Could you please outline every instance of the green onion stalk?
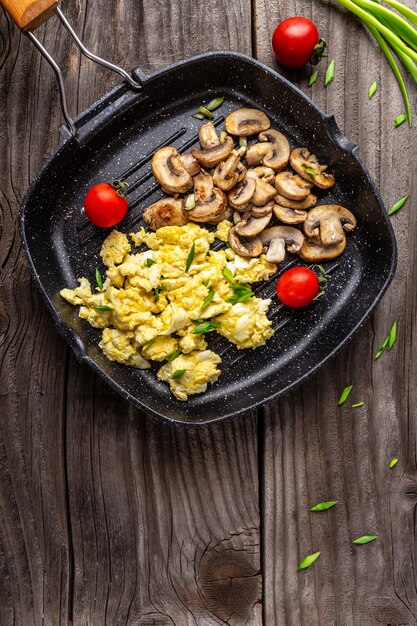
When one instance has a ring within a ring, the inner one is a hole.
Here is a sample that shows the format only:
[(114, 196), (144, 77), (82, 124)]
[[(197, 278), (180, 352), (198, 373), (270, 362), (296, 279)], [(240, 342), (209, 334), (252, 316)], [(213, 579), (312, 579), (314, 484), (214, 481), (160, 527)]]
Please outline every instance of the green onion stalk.
[(405, 83), (395, 56), (417, 84), (417, 13), (397, 0), (384, 0), (389, 7), (383, 5), (381, 0), (335, 0), (341, 5), (357, 16), (362, 23), (370, 32), (380, 47), (388, 62), (399, 86), (404, 101), (406, 118), (410, 127), (412, 126), (412, 119), (409, 99)]

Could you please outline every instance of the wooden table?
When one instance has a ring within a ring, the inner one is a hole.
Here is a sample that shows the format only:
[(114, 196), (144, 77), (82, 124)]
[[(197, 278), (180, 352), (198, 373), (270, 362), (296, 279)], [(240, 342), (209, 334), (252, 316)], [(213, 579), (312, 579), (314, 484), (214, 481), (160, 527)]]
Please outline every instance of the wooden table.
[[(387, 207), (408, 192), (412, 199), (392, 220), (400, 248), (397, 278), (373, 317), (348, 348), (310, 382), (280, 402), (226, 424), (205, 429), (177, 429), (156, 424), (122, 400), (84, 366), (80, 365), (56, 331), (32, 282), (17, 231), (18, 204), (43, 160), (59, 143), (60, 111), (54, 74), (27, 40), (1, 15), (0, 81), (1, 106), (0, 199), (2, 218), (1, 242), (0, 533), (0, 626), (234, 625), (325, 626), (417, 625), (416, 542), (417, 265), (416, 168), (415, 128), (393, 127), (393, 119), (404, 110), (399, 91), (383, 57), (363, 29), (333, 3), (322, 0), (159, 0), (91, 1), (63, 2), (63, 9), (87, 44), (121, 65), (151, 71), (198, 52), (227, 48), (250, 54), (275, 67), (269, 46), (273, 27), (280, 19), (297, 13), (313, 18), (330, 47), (330, 57), (336, 60), (336, 80), (325, 90), (322, 77), (309, 92), (317, 104), (333, 113), (349, 138), (360, 144), (362, 158), (381, 187)], [(37, 33), (64, 69), (72, 111), (80, 111), (115, 84), (117, 78), (82, 58), (54, 18)], [(399, 337), (392, 351), (374, 362), (372, 357), (396, 319)], [(352, 402), (366, 402), (362, 408), (336, 407), (340, 391), (353, 383)], [(296, 573), (301, 557), (320, 549), (321, 559), (307, 571)], [(309, 513), (312, 502), (339, 499), (339, 504), (328, 513)], [(351, 539), (365, 533), (377, 534), (380, 539), (366, 546), (352, 546)], [(308, 73), (286, 74), (306, 92)], [(378, 79), (379, 93), (369, 102), (367, 87)], [(417, 89), (409, 83), (412, 105), (417, 116)], [(388, 462), (397, 455), (399, 464), (390, 471)]]

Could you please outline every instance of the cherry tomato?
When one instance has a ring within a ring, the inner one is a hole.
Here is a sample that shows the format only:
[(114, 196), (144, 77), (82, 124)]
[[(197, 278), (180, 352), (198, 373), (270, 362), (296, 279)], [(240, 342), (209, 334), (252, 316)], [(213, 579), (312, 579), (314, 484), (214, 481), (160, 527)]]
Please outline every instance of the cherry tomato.
[(112, 181), (108, 183), (99, 183), (90, 188), (85, 197), (84, 202), (84, 208), (86, 216), (94, 225), (105, 228), (109, 228), (119, 223), (126, 216), (128, 205), (126, 195), (127, 182), (122, 181)]
[(284, 272), (278, 281), (277, 286), (277, 294), (279, 299), (286, 305), (293, 308), (299, 308), (307, 306), (312, 303), (319, 291), (319, 282), (317, 276), (314, 271), (306, 267), (295, 267)]
[[(299, 16), (295, 16), (284, 20), (277, 26), (273, 34), (272, 41), (272, 47), (276, 57), (279, 62), (286, 67), (296, 69), (303, 67), (312, 58), (316, 45), (322, 42), (324, 49), (325, 43), (320, 40), (318, 31), (314, 23), (305, 17)], [(320, 60), (320, 53), (318, 58), (313, 60), (314, 65)]]

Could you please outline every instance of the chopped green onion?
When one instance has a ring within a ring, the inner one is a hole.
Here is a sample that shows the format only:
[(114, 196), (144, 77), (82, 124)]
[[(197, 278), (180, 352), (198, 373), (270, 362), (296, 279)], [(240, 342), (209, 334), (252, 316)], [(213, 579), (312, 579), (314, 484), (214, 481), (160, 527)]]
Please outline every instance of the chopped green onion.
[(326, 70), (324, 85), (326, 87), (334, 80), (335, 68), (335, 61), (336, 60), (332, 59)]
[(373, 96), (374, 96), (377, 91), (378, 87), (378, 82), (375, 80), (371, 85), (369, 88), (368, 92), (368, 96), (370, 100)]
[(156, 341), (157, 340), (157, 336), (156, 336), (145, 344), (143, 346), (142, 350), (146, 350), (153, 345)]
[(155, 297), (156, 302), (159, 302), (160, 296), (160, 292), (164, 290), (165, 289), (164, 286), (160, 285), (153, 289)]
[(172, 378), (174, 379), (178, 379), (182, 377), (186, 371), (186, 369), (179, 369), (181, 370), (177, 370), (172, 374)]
[(254, 294), (252, 290), (247, 286), (243, 284), (236, 283), (231, 285), (231, 287), (234, 293), (232, 297), (226, 300), (228, 303), (235, 304), (239, 302), (244, 302), (250, 299)]
[(155, 263), (155, 261), (153, 259), (149, 258), (146, 259), (146, 264), (148, 268), (152, 267)]
[(113, 307), (106, 305), (99, 305), (95, 307), (95, 309), (96, 311), (101, 312), (113, 311)]
[(311, 566), (319, 557), (321, 553), (322, 552), (318, 551), (305, 557), (299, 564), (297, 568), (297, 571), (305, 569)]
[(406, 195), (395, 203), (388, 212), (389, 217), (390, 216), (394, 214), (402, 208), (409, 198), (409, 195)]
[(219, 136), (219, 140), (222, 145), (225, 141), (228, 135), (227, 131), (221, 131)]
[(195, 198), (195, 194), (190, 194), (187, 198), (184, 206), (185, 210), (190, 210), (194, 209), (196, 205)]
[(389, 466), (389, 468), (391, 469), (398, 463), (398, 459), (399, 458), (395, 457), (390, 461)]
[(103, 288), (103, 279), (100, 272), (98, 268), (96, 268), (95, 273), (96, 284), (101, 291)]
[(234, 278), (232, 273), (230, 269), (226, 267), (224, 267), (223, 272), (223, 274), (226, 279), (229, 283), (234, 284)]
[(404, 113), (400, 115), (394, 120), (394, 127), (397, 127), (401, 125), (406, 121), (407, 117), (408, 116)]
[(247, 147), (247, 137), (239, 137), (239, 146), (245, 148)]
[(223, 97), (217, 97), (209, 102), (206, 107), (207, 110), (211, 112), (214, 111), (220, 107), (223, 103), (225, 98)]
[(314, 177), (315, 176), (317, 176), (318, 172), (312, 167), (306, 164), (302, 164), (302, 167), (305, 172)]
[(193, 114), (192, 117), (197, 119), (200, 120), (204, 120), (205, 118), (205, 116), (204, 115), (200, 113), (195, 113), (197, 114)]
[(362, 545), (370, 542), (373, 541), (379, 537), (377, 536), (364, 535), (352, 541), (353, 544)]
[(193, 243), (190, 250), (189, 254), (186, 261), (186, 267), (185, 271), (188, 272), (193, 262), (195, 255), (195, 243)]
[(198, 324), (191, 333), (195, 334), (202, 334), (210, 332), (217, 330), (220, 326), (219, 324), (215, 322), (207, 321), (208, 322), (203, 322)]
[(211, 289), (203, 302), (202, 306), (201, 307), (201, 311), (205, 310), (208, 307), (212, 300), (215, 294), (215, 290)]
[(182, 354), (182, 350), (179, 349), (175, 351), (168, 357), (167, 362), (169, 363), (176, 359), (176, 358)]
[(382, 354), (387, 347), (389, 352), (394, 345), (397, 335), (397, 322), (395, 321), (392, 326), (388, 335), (377, 351), (373, 360), (377, 360)]
[(341, 395), (338, 401), (338, 404), (339, 406), (343, 404), (347, 399), (352, 390), (353, 386), (354, 385), (350, 385), (343, 390)]
[(363, 406), (364, 404), (364, 402), (361, 402), (353, 404), (352, 403), (351, 408), (358, 408)]
[(312, 75), (311, 75), (308, 83), (308, 87), (311, 87), (317, 80), (319, 74), (319, 70), (315, 70), (317, 71), (314, 71)]
[(210, 119), (213, 119), (214, 117), (213, 113), (203, 106), (200, 106), (198, 109), (199, 113), (203, 115), (203, 117)]
[(318, 503), (310, 508), (310, 511), (324, 511), (329, 509), (336, 505), (339, 501), (324, 501), (326, 502), (322, 502)]

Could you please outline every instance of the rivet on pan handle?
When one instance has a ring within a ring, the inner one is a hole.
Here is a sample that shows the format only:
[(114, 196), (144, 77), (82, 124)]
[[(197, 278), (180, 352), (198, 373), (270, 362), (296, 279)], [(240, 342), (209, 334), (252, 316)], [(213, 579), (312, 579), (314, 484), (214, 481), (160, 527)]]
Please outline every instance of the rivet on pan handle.
[(88, 58), (109, 69), (120, 74), (130, 85), (133, 89), (138, 90), (142, 88), (141, 83), (137, 81), (129, 74), (120, 67), (101, 58), (87, 49), (77, 35), (59, 7), (57, 0), (0, 0), (0, 3), (9, 14), (18, 27), (27, 35), (52, 67), (57, 77), (59, 89), (62, 111), (68, 127), (73, 137), (78, 133), (73, 119), (69, 114), (65, 88), (62, 71), (54, 59), (35, 36), (32, 31), (46, 21), (55, 13), (78, 46), (83, 54)]

